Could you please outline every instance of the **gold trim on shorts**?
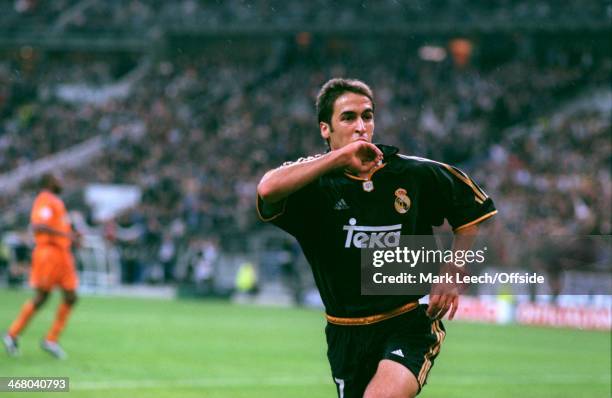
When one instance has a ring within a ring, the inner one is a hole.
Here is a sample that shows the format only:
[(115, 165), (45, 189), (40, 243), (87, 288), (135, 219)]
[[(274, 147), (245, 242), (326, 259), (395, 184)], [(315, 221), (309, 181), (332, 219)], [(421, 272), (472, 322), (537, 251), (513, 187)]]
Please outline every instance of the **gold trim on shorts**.
[(353, 326), (358, 325), (367, 325), (377, 323), (408, 312), (418, 307), (419, 304), (416, 300), (415, 302), (411, 302), (399, 307), (384, 313), (364, 317), (350, 318), (337, 317), (326, 314), (325, 316), (328, 322), (333, 324), (340, 325), (349, 325)]

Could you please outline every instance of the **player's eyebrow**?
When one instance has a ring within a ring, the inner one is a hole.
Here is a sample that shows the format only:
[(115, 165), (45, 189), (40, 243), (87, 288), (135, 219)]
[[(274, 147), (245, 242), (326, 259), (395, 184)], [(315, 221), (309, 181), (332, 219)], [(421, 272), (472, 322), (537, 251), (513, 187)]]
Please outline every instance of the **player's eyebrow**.
[[(340, 117), (345, 116), (355, 116), (358, 112), (350, 110), (348, 110), (340, 113)], [(361, 112), (361, 114), (369, 113), (373, 113), (373, 109), (369, 107), (368, 107)]]

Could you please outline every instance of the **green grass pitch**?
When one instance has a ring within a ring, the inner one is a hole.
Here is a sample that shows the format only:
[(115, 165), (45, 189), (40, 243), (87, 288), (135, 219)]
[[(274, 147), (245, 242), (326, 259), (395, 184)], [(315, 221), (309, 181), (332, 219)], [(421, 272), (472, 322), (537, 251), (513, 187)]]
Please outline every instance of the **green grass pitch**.
[[(298, 309), (251, 307), (204, 301), (82, 297), (61, 340), (70, 357), (64, 361), (56, 361), (38, 348), (38, 343), (51, 323), (58, 300), (58, 293), (36, 317), (20, 339), (22, 357), (10, 358), (0, 352), (0, 376), (70, 376), (71, 392), (56, 396), (89, 397), (204, 397), (209, 398), (274, 397), (335, 397), (335, 388), (331, 379), (325, 354), (324, 323), (321, 311)], [(611, 397), (610, 333), (513, 326), (501, 326), (446, 322), (448, 335), (421, 397), (523, 397)], [(0, 290), (0, 330), (5, 330), (29, 293)], [(38, 397), (49, 394), (30, 393), (0, 393), (0, 397)]]

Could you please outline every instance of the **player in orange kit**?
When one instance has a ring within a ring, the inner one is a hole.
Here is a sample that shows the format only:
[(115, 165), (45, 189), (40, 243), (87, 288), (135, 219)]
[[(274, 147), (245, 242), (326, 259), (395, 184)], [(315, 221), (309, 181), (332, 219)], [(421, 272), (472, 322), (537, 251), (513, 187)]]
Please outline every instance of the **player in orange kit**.
[(79, 235), (73, 232), (70, 224), (65, 206), (59, 195), (63, 189), (60, 179), (52, 174), (47, 174), (42, 177), (41, 184), (41, 191), (35, 199), (31, 214), (31, 225), (35, 238), (35, 247), (32, 257), (32, 268), (30, 276), (30, 284), (35, 290), (35, 297), (24, 304), (19, 314), (3, 337), (3, 343), (9, 355), (14, 356), (19, 354), (17, 339), (32, 317), (42, 306), (47, 300), (50, 292), (58, 285), (63, 291), (63, 300), (59, 307), (53, 324), (46, 337), (41, 341), (41, 348), (57, 358), (62, 359), (67, 355), (58, 343), (58, 338), (66, 323), (72, 308), (77, 300), (76, 291), (79, 283), (71, 250), (71, 246), (79, 242)]

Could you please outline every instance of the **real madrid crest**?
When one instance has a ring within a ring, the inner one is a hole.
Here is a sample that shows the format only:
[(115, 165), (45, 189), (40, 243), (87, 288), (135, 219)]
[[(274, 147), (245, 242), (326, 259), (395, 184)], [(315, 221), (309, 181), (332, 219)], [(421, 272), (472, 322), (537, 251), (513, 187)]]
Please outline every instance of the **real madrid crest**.
[(369, 192), (373, 191), (374, 187), (374, 185), (372, 181), (371, 180), (367, 180), (363, 182), (362, 185), (364, 191)]
[(395, 192), (395, 198), (394, 205), (395, 209), (398, 213), (403, 214), (407, 213), (411, 205), (411, 202), (406, 190), (402, 188), (398, 188)]

